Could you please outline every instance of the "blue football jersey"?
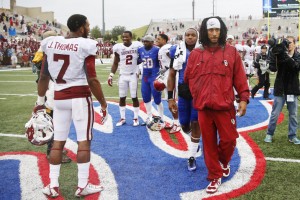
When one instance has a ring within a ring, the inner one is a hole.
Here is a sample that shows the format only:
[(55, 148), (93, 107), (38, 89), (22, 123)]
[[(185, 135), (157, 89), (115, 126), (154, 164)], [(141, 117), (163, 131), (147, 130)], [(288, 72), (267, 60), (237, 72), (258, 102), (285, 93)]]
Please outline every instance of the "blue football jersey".
[(143, 77), (145, 76), (150, 77), (157, 76), (160, 68), (158, 57), (158, 54), (159, 48), (155, 46), (153, 46), (150, 50), (146, 50), (145, 47), (140, 47), (138, 50), (139, 58), (139, 62), (142, 62), (143, 68)]

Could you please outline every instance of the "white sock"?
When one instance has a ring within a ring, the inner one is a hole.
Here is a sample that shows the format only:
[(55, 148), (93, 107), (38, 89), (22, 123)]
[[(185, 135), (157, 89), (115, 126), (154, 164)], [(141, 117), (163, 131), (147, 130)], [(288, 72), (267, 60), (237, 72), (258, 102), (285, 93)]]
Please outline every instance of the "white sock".
[(198, 142), (196, 143), (191, 141), (190, 145), (189, 154), (190, 152), (190, 157), (195, 157), (196, 154), (198, 149), (199, 143)]
[(134, 119), (138, 119), (139, 113), (139, 109), (140, 111), (139, 107), (134, 107)]
[(121, 118), (121, 119), (125, 119), (125, 111), (126, 107), (124, 106), (119, 106), (119, 110)]
[(164, 118), (164, 110), (162, 102), (161, 103), (157, 105), (159, 115), (164, 122), (163, 116)]
[(147, 103), (145, 103), (145, 106), (148, 117), (149, 118), (151, 119), (152, 117), (152, 102), (151, 101)]
[(50, 181), (50, 188), (57, 187), (59, 187), (59, 184), (58, 179), (60, 174), (60, 170), (61, 164), (57, 165), (50, 164), (50, 171), (49, 175)]
[(78, 187), (83, 188), (87, 185), (88, 181), (89, 173), (90, 162), (86, 162), (88, 163), (77, 163), (78, 167)]

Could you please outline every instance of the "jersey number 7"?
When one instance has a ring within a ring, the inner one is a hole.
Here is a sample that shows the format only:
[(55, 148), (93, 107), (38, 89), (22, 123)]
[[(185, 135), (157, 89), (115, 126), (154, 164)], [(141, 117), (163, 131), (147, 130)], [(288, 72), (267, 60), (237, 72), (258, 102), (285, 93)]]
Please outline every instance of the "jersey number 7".
[(66, 82), (63, 78), (64, 75), (70, 63), (70, 57), (69, 55), (59, 54), (54, 54), (53, 59), (53, 60), (57, 62), (58, 60), (62, 60), (64, 61), (60, 71), (57, 77), (56, 82), (56, 83), (61, 84), (65, 84)]

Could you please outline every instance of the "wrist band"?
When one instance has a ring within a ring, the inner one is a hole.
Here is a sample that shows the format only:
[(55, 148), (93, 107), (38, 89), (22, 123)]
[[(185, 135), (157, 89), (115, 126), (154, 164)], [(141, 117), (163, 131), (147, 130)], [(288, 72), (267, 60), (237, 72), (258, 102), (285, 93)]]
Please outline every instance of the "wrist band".
[(37, 101), (38, 106), (39, 105), (43, 105), (45, 102), (45, 96), (40, 97), (42, 96), (38, 96)]
[(168, 100), (171, 99), (173, 99), (173, 91), (168, 91)]
[(109, 76), (113, 77), (114, 75), (115, 74), (111, 72), (109, 75)]

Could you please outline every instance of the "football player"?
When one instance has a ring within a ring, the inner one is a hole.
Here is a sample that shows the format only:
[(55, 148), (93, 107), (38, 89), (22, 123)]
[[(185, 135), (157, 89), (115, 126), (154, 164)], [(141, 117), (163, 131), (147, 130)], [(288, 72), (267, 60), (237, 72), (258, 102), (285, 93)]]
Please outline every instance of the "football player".
[(247, 44), (243, 46), (244, 49), (242, 61), (243, 59), (245, 64), (246, 70), (246, 75), (248, 79), (248, 84), (250, 89), (250, 79), (254, 74), (255, 73), (253, 65), (254, 57), (254, 51), (255, 47), (252, 44), (252, 40), (250, 39), (248, 39), (246, 43)]
[(99, 192), (103, 190), (103, 186), (88, 183), (90, 163), (90, 149), (92, 137), (92, 129), (94, 121), (94, 111), (92, 97), (92, 93), (100, 103), (101, 107), (102, 123), (107, 119), (107, 104), (102, 91), (101, 85), (96, 75), (95, 66), (95, 58), (97, 50), (97, 42), (87, 38), (90, 30), (89, 26), (89, 22), (85, 16), (76, 13), (68, 18), (67, 25), (70, 30), (70, 34), (66, 37), (60, 36), (49, 37), (42, 41), (41, 48), (44, 53), (44, 59), (38, 84), (38, 99), (36, 109), (44, 104), (44, 97), (48, 88), (50, 77), (54, 82), (54, 99), (53, 122), (55, 129), (53, 146), (50, 153), (50, 184), (43, 188), (42, 192), (49, 197), (55, 198), (59, 196), (59, 178), (61, 163), (63, 149), (69, 134), (71, 122), (73, 121), (76, 131), (78, 146), (77, 155), (78, 177), (78, 186), (74, 196), (79, 197)]
[(140, 62), (142, 62), (143, 67), (143, 71), (141, 89), (142, 97), (145, 104), (146, 111), (148, 116), (146, 123), (150, 122), (152, 119), (152, 111), (151, 94), (152, 94), (154, 101), (157, 106), (159, 115), (163, 121), (163, 105), (161, 101), (161, 92), (156, 91), (154, 87), (153, 83), (157, 77), (160, 69), (158, 57), (158, 53), (159, 49), (158, 47), (154, 46), (154, 37), (150, 35), (146, 35), (143, 39), (143, 42), (144, 46), (138, 49), (139, 61)]
[[(195, 157), (198, 151), (202, 151), (199, 148), (199, 143), (201, 134), (198, 122), (198, 111), (193, 107), (192, 98), (191, 96), (187, 95), (187, 86), (184, 82), (184, 73), (188, 60), (190, 53), (196, 46), (198, 38), (198, 31), (193, 28), (188, 28), (184, 34), (184, 40), (179, 45), (175, 45), (170, 49), (170, 53), (171, 61), (167, 87), (168, 89), (168, 105), (171, 112), (175, 114), (178, 112), (179, 117), (179, 121), (184, 132), (191, 135), (191, 142), (189, 146), (189, 153), (190, 153), (188, 161), (188, 170), (192, 171), (196, 170), (196, 162)], [(176, 75), (177, 71), (179, 73), (178, 86), (178, 106), (177, 106), (173, 92), (175, 87)]]
[[(168, 42), (168, 36), (164, 34), (159, 34), (156, 41), (158, 47), (160, 47), (158, 54), (158, 57), (160, 66), (160, 70), (163, 77), (163, 83), (161, 83), (165, 85), (166, 88), (167, 84), (167, 81), (169, 73), (170, 62), (171, 60), (169, 52), (171, 47), (171, 45), (166, 43)], [(171, 112), (174, 120), (173, 119), (173, 124), (171, 127), (170, 133), (175, 133), (180, 131), (181, 129), (178, 118), (178, 112), (175, 113)], [(166, 98), (167, 96), (167, 88), (164, 89), (165, 95)]]
[[(51, 80), (50, 79), (48, 89), (45, 96), (45, 105), (46, 113), (53, 118), (53, 110), (54, 104), (53, 106), (54, 98), (54, 82)], [(38, 79), (36, 80), (37, 84), (40, 76), (40, 72), (43, 58), (43, 53), (40, 47), (39, 49), (36, 53), (33, 59), (33, 61), (38, 67), (37, 66), (37, 71)], [(49, 142), (47, 142), (47, 158), (49, 161), (50, 156), (50, 152), (53, 144), (54, 139), (53, 136)], [(67, 151), (63, 149), (62, 163), (67, 163), (71, 162), (71, 160), (67, 155)], [(54, 31), (47, 31), (43, 33), (43, 37), (44, 39), (51, 36), (55, 36), (58, 34)]]
[(138, 83), (138, 79), (139, 69), (137, 61), (138, 57), (137, 49), (142, 46), (142, 43), (137, 41), (132, 41), (132, 33), (129, 31), (124, 31), (122, 37), (123, 43), (119, 43), (113, 46), (113, 50), (114, 54), (113, 64), (111, 68), (111, 72), (108, 78), (108, 85), (111, 86), (113, 85), (113, 78), (118, 68), (120, 69), (118, 86), (119, 84), (119, 98), (120, 96), (119, 104), (119, 108), (121, 119), (117, 122), (116, 126), (121, 126), (126, 123), (125, 111), (126, 107), (126, 97), (129, 89), (133, 103), (134, 111), (133, 126), (138, 126), (139, 124), (138, 115), (139, 117), (139, 103), (137, 95)]

